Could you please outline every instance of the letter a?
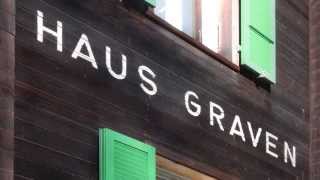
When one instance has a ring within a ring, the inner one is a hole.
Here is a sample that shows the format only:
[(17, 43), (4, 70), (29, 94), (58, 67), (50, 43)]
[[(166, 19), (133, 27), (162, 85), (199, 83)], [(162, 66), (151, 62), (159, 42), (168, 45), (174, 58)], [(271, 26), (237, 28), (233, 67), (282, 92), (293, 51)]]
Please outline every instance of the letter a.
[[(75, 49), (74, 50), (72, 54), (72, 58), (77, 59), (79, 57), (80, 57), (89, 62), (90, 62), (95, 69), (98, 69), (98, 67), (90, 44), (88, 38), (85, 34), (82, 34), (81, 37), (78, 42)], [(86, 55), (81, 52), (81, 50), (83, 46), (85, 46), (89, 54), (90, 55)]]

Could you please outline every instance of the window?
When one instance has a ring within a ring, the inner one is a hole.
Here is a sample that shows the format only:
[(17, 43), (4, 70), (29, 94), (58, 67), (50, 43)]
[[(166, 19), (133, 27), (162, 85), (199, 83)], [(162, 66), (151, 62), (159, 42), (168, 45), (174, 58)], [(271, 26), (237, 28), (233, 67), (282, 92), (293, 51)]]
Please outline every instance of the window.
[[(218, 179), (204, 174), (190, 168), (184, 166), (162, 157), (156, 155), (156, 149), (152, 146), (107, 128), (101, 128), (99, 131), (99, 179), (102, 180), (174, 180), (218, 180)], [(218, 178), (220, 179), (239, 180), (239, 178), (212, 169), (212, 173), (219, 174)]]
[(196, 34), (195, 18), (194, 13), (195, 15), (195, 0), (157, 0), (156, 4), (155, 13), (160, 17), (178, 29), (184, 32), (190, 36), (195, 38)]
[(213, 51), (222, 55), (233, 62), (234, 64), (239, 65), (239, 55), (238, 51), (239, 39), (239, 2), (234, 0), (157, 0), (155, 4), (154, 13), (177, 29), (183, 32)]
[[(238, 71), (240, 66), (245, 69), (257, 78), (266, 80), (272, 83), (276, 83), (276, 0), (182, 0), (145, 0), (154, 10), (152, 16), (157, 16), (156, 20), (161, 19), (171, 25), (170, 30), (186, 40), (190, 43), (201, 49), (206, 53), (217, 58), (226, 65)], [(167, 27), (167, 23), (162, 23)], [(182, 34), (176, 31), (184, 32)]]
[(174, 162), (159, 156), (157, 158), (157, 180), (218, 180), (218, 179), (211, 177), (208, 176), (197, 171), (193, 170), (189, 168), (178, 164)]

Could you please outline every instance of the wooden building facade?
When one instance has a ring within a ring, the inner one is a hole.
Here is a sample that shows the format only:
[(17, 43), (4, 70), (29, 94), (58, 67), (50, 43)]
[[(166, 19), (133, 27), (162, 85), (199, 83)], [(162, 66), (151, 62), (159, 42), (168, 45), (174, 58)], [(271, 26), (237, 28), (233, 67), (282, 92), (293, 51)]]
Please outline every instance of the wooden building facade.
[[(314, 69), (316, 65), (309, 65), (309, 2), (305, 0), (276, 0), (276, 83), (262, 81), (240, 66), (226, 62), (223, 56), (215, 54), (150, 14), (150, 7), (138, 0), (0, 0), (1, 9), (0, 30), (1, 28), (0, 94), (1, 142), (0, 179), (9, 180), (99, 180), (99, 128), (108, 128), (154, 147), (156, 151), (158, 172), (166, 173), (165, 169), (170, 164), (185, 172), (199, 173), (204, 180), (214, 179), (221, 180), (303, 180), (320, 178), (317, 168), (317, 147), (309, 149), (311, 133), (313, 145), (317, 143), (316, 115), (317, 103), (313, 95), (309, 102), (309, 74), (314, 83), (318, 78), (308, 69)], [(319, 82), (313, 87), (311, 82), (310, 88), (316, 95)], [(317, 52), (313, 53), (316, 64)]]

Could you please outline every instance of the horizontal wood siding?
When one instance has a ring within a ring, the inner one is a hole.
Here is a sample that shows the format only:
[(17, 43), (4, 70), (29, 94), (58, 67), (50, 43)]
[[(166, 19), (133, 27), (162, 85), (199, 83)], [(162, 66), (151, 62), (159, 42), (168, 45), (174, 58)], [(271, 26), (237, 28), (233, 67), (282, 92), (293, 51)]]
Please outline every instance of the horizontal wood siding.
[[(17, 32), (15, 53), (16, 57), (15, 147), (15, 172), (17, 179), (35, 180), (50, 179), (68, 180), (72, 179), (89, 180), (98, 180), (98, 128), (107, 127), (154, 145), (160, 155), (209, 175), (223, 177), (220, 173), (225, 172), (244, 180), (270, 179), (275, 180), (307, 179), (309, 128), (305, 115), (305, 103), (307, 95), (308, 39), (308, 16), (306, 1), (282, 0), (277, 1), (277, 84), (272, 86), (270, 91), (256, 85), (253, 81), (223, 65), (153, 22), (145, 16), (123, 6), (118, 0), (30, 0), (17, 1), (16, 24)], [(284, 163), (283, 159), (282, 144), (277, 148), (280, 159), (274, 159), (265, 153), (264, 140), (257, 148), (253, 148), (249, 140), (244, 144), (240, 138), (234, 138), (225, 132), (220, 132), (218, 126), (209, 127), (209, 101), (213, 101), (224, 108), (226, 115), (225, 126), (230, 127), (234, 116), (238, 114), (244, 122), (249, 121), (256, 127), (260, 127), (277, 135), (281, 141), (286, 140), (297, 147), (298, 159), (296, 168)], [(57, 19), (63, 21), (64, 38), (63, 53), (56, 51), (56, 39), (50, 36), (45, 36), (44, 44), (36, 40), (36, 10), (44, 12), (46, 26), (55, 28)], [(83, 32), (89, 37), (99, 68), (95, 70), (88, 61), (71, 59), (71, 54)], [(148, 66), (155, 72), (158, 91), (156, 96), (147, 96), (140, 87), (141, 81), (137, 70), (140, 65)], [(105, 46), (110, 46), (112, 50), (112, 67), (118, 72), (121, 68), (121, 52), (128, 57), (128, 74), (126, 80), (114, 80), (105, 68)], [(184, 106), (184, 93), (188, 90), (195, 91), (199, 96), (203, 112), (199, 118), (190, 117)]]

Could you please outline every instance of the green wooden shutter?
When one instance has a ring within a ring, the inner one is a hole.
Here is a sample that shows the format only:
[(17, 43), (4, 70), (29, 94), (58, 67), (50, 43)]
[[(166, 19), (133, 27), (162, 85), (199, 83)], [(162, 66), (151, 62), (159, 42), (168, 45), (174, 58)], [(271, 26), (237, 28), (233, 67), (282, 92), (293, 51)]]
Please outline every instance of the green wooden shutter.
[(154, 7), (156, 6), (156, 0), (145, 0), (146, 3), (151, 6)]
[(253, 70), (258, 73), (261, 77), (265, 78), (274, 83), (276, 82), (276, 43), (275, 8), (275, 0), (241, 0), (241, 64)]
[(156, 180), (156, 171), (155, 148), (136, 140), (108, 129), (99, 129), (99, 154), (100, 180)]

